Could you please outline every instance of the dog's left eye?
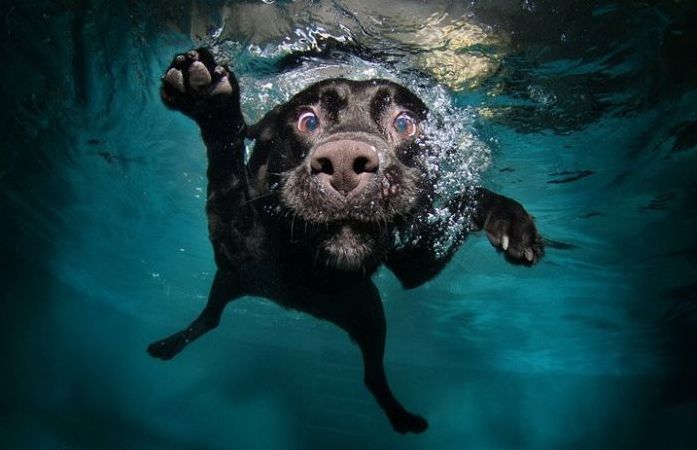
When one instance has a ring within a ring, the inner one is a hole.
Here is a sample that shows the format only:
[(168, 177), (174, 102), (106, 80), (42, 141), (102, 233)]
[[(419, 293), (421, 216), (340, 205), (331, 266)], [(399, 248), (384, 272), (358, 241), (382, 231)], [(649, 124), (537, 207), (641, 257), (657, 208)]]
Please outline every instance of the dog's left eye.
[(297, 126), (298, 130), (304, 133), (312, 132), (319, 128), (319, 120), (315, 113), (311, 111), (307, 111), (302, 113), (298, 119)]
[(403, 112), (396, 117), (394, 121), (394, 127), (397, 132), (401, 135), (405, 136), (410, 137), (416, 134), (418, 128), (416, 120), (410, 113)]

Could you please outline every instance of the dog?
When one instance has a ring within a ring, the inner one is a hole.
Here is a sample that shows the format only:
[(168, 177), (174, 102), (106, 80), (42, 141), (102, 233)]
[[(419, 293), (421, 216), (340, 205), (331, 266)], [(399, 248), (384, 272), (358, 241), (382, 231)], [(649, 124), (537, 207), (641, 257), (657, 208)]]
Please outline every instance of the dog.
[[(430, 111), (417, 95), (395, 82), (379, 79), (360, 81), (336, 78), (319, 81), (271, 110), (254, 126), (245, 125), (240, 106), (240, 90), (236, 77), (226, 66), (217, 64), (209, 49), (201, 48), (177, 55), (162, 78), (161, 96), (165, 105), (192, 118), (198, 124), (207, 149), (208, 181), (206, 210), (217, 269), (205, 308), (188, 327), (147, 347), (152, 356), (166, 361), (219, 323), (224, 308), (230, 301), (246, 295), (262, 297), (333, 323), (345, 330), (362, 351), (365, 384), (398, 433), (422, 433), (429, 425), (424, 418), (405, 409), (390, 389), (383, 365), (386, 325), (380, 295), (370, 276), (383, 264), (395, 274), (405, 288), (414, 288), (433, 278), (444, 268), (467, 233), (466, 227), (455, 236), (456, 243), (447, 252), (435, 252), (433, 246), (444, 230), (435, 222), (426, 220), (436, 209), (432, 177), (427, 177), (425, 164), (430, 148), (424, 125)], [(517, 201), (474, 186), (443, 205), (452, 217), (469, 221), (471, 231), (484, 230), (494, 246), (512, 263), (532, 265), (544, 255), (543, 242), (532, 218)], [(245, 138), (256, 142), (250, 158), (245, 158)], [(419, 239), (405, 239), (417, 229)]]

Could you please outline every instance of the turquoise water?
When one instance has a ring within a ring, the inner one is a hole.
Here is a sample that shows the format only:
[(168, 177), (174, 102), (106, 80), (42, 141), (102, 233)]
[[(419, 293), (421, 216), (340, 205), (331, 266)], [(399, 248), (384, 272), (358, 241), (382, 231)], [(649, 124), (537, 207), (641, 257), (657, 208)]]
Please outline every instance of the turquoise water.
[[(13, 3), (3, 7), (2, 136), (0, 158), (0, 250), (3, 264), (0, 321), (0, 448), (23, 449), (688, 449), (697, 448), (697, 202), (697, 59), (696, 8), (692, 2), (488, 2), (429, 2), (295, 1), (213, 3), (83, 1)], [(220, 54), (231, 58), (244, 90), (244, 114), (253, 119), (313, 78), (334, 70), (356, 77), (368, 70), (389, 74), (420, 91), (450, 123), (465, 124), (465, 148), (489, 163), (481, 178), (484, 185), (520, 201), (533, 213), (549, 247), (545, 259), (532, 269), (507, 265), (482, 236), (471, 236), (440, 277), (413, 291), (404, 291), (386, 269), (376, 275), (389, 323), (385, 365), (394, 391), (406, 406), (430, 419), (430, 430), (418, 436), (397, 436), (363, 385), (358, 351), (338, 328), (249, 297), (228, 307), (221, 326), (168, 363), (151, 359), (145, 346), (187, 324), (201, 309), (215, 269), (204, 217), (205, 153), (195, 124), (161, 106), (158, 79), (174, 53), (202, 43), (218, 43)], [(369, 50), (338, 62), (309, 61), (305, 72), (279, 75), (275, 65), (290, 51), (310, 50), (320, 34), (353, 40)], [(448, 62), (451, 55), (483, 68), (473, 74)]]

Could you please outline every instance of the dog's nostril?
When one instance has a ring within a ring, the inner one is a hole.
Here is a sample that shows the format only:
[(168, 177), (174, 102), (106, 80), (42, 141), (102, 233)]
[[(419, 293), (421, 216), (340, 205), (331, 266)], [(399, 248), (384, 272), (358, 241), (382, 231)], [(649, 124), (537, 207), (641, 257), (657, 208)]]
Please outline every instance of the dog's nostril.
[(363, 157), (357, 157), (354, 161), (353, 165), (353, 169), (356, 174), (359, 174), (364, 172), (365, 171), (365, 167), (367, 163), (367, 158)]
[(324, 173), (329, 175), (333, 175), (334, 169), (333, 164), (329, 158), (321, 157), (323, 158), (317, 158), (312, 161), (311, 165), (313, 174)]
[(370, 159), (366, 157), (360, 156), (355, 159), (353, 165), (353, 169), (356, 174), (360, 174), (366, 172), (376, 172), (378, 168), (377, 162)]

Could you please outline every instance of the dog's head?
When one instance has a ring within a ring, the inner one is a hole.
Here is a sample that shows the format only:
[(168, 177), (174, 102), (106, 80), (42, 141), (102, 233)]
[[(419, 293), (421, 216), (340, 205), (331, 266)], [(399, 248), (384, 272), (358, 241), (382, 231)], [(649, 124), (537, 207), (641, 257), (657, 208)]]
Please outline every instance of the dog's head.
[(252, 172), (258, 174), (262, 190), (273, 192), (297, 240), (316, 256), (338, 269), (355, 270), (377, 262), (392, 243), (395, 224), (412, 214), (425, 195), (423, 170), (421, 165), (424, 148), (421, 123), (426, 119), (427, 108), (415, 94), (400, 85), (384, 80), (354, 81), (333, 78), (310, 86), (270, 112), (251, 132), (257, 143), (250, 164)]

